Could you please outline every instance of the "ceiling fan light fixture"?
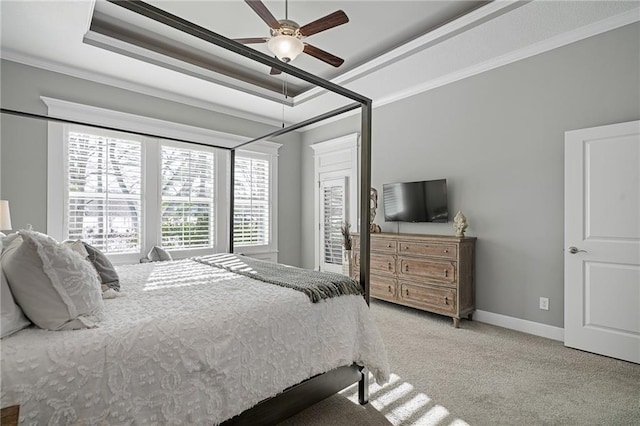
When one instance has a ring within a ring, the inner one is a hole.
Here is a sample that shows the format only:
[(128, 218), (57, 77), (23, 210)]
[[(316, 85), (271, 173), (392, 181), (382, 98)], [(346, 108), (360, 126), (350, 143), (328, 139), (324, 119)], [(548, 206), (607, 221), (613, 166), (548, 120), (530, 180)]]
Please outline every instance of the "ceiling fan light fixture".
[(286, 63), (294, 60), (304, 49), (304, 44), (299, 38), (288, 35), (278, 35), (271, 38), (268, 42), (267, 47), (277, 58)]

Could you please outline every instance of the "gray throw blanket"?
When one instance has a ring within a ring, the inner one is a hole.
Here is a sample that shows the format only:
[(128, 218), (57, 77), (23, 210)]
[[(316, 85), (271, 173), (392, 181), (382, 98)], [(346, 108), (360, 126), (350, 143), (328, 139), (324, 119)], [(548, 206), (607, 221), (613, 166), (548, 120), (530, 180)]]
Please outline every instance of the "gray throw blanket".
[(218, 254), (214, 255), (192, 258), (192, 260), (208, 265), (224, 269), (242, 275), (305, 293), (313, 303), (332, 297), (343, 295), (358, 295), (362, 294), (360, 286), (355, 280), (340, 274), (329, 272), (312, 271), (290, 266), (259, 260), (236, 254)]

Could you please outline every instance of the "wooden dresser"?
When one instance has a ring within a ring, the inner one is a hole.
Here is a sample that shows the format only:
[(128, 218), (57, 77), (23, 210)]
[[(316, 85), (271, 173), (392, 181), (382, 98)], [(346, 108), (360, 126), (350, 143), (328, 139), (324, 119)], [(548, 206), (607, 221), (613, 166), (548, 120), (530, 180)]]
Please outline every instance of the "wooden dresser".
[[(372, 297), (452, 317), (454, 327), (458, 328), (460, 319), (466, 316), (470, 321), (475, 307), (475, 237), (464, 237), (408, 234), (374, 233), (371, 237), (370, 260), (370, 289)], [(354, 233), (352, 241), (353, 278), (359, 279), (359, 236)]]

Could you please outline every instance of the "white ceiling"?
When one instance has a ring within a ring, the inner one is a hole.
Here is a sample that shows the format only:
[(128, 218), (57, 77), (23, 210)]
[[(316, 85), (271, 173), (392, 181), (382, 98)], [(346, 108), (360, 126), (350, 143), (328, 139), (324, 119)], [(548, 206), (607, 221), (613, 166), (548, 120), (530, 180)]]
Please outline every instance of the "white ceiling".
[[(311, 36), (304, 41), (344, 58), (345, 62), (339, 69), (305, 54), (300, 55), (292, 64), (323, 79), (332, 79), (418, 37), (426, 32), (487, 3), (478, 0), (447, 2), (412, 1), (350, 1), (344, 2), (291, 0), (289, 4), (289, 19), (295, 19), (304, 24), (339, 10), (344, 10), (351, 19), (348, 23)], [(87, 43), (143, 60), (156, 62), (163, 61), (164, 65), (188, 73), (197, 73), (201, 78), (235, 87), (277, 101), (283, 101), (282, 81), (286, 77), (269, 75), (270, 67), (250, 60), (140, 15), (108, 2), (100, 1), (95, 6), (91, 26), (85, 39)], [(150, 4), (181, 18), (228, 38), (269, 37), (269, 28), (244, 1), (228, 1), (151, 1)], [(311, 83), (287, 77), (287, 92), (292, 96), (314, 87)], [(284, 18), (284, 0), (263, 3), (279, 18)], [(271, 56), (265, 43), (247, 45), (260, 52)]]
[[(345, 59), (345, 64), (337, 69), (306, 55), (302, 55), (291, 64), (372, 98), (376, 107), (481, 72), (640, 20), (640, 1), (496, 1), (491, 3), (466, 1), (375, 1), (370, 0), (330, 1), (290, 0), (289, 17), (302, 25), (342, 8), (349, 17), (349, 23), (309, 37), (306, 41)], [(1, 30), (0, 57), (193, 105), (273, 124), (280, 122), (283, 114), (282, 77), (268, 76), (269, 67), (236, 56), (217, 47), (102, 1), (13, 1), (1, 0)], [(153, 5), (230, 38), (269, 36), (267, 26), (243, 1), (154, 1)], [(191, 53), (229, 63), (234, 70), (242, 70), (244, 77), (259, 83), (261, 87), (141, 47), (117, 35), (90, 31), (91, 24), (107, 18), (119, 21), (131, 31), (186, 49)], [(307, 83), (287, 76), (288, 87), (299, 92), (284, 110), (285, 122), (297, 122), (352, 102), (320, 89), (309, 89)], [(284, 18), (284, 1), (264, 1), (277, 19)], [(268, 53), (264, 44), (250, 46)]]

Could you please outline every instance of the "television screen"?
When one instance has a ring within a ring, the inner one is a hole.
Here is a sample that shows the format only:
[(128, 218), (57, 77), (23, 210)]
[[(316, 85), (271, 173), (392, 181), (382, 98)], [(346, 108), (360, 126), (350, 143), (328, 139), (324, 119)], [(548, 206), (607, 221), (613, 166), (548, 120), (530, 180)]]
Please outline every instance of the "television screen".
[(448, 222), (447, 190), (446, 179), (438, 180), (384, 184), (383, 187), (383, 200), (385, 219), (387, 221), (416, 222), (440, 222), (444, 223)]

